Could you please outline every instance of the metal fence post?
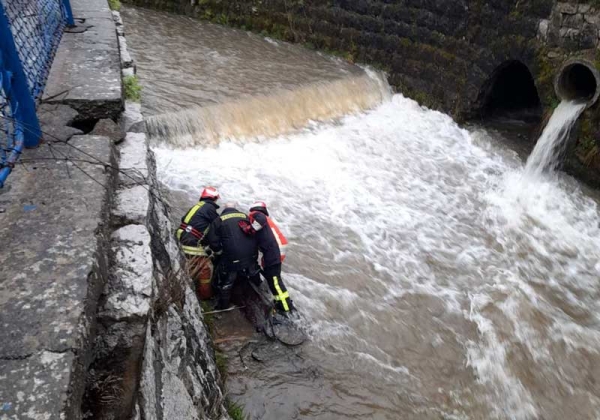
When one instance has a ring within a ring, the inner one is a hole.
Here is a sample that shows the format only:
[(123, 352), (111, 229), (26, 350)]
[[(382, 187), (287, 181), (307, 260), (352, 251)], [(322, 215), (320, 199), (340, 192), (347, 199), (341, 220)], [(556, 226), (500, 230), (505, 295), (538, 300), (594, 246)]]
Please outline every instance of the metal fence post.
[(17, 118), (24, 128), (25, 147), (35, 147), (39, 145), (41, 137), (41, 131), (36, 112), (36, 108), (34, 100), (31, 95), (23, 68), (16, 49), (14, 39), (10, 27), (8, 18), (3, 7), (2, 2), (0, 2), (0, 53), (3, 57), (2, 61), (8, 74), (12, 75), (11, 86), (11, 91), (8, 99), (12, 110), (16, 110), (17, 114), (12, 117)]
[(72, 10), (70, 3), (70, 0), (63, 0), (63, 3), (66, 15), (66, 20), (67, 26), (71, 27), (75, 26)]

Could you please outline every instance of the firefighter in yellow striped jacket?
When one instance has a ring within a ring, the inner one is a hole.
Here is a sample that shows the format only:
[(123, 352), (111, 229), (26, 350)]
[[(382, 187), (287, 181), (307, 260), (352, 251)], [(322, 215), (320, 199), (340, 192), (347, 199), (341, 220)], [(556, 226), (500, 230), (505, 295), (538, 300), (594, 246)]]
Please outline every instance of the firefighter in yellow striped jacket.
[(188, 260), (188, 266), (189, 272), (196, 285), (196, 290), (199, 298), (204, 300), (212, 297), (212, 292), (211, 281), (213, 270), (213, 265), (204, 247), (206, 243), (206, 238), (210, 225), (218, 216), (217, 212), (219, 195), (218, 191), (213, 187), (205, 187), (200, 196), (199, 202), (195, 205), (185, 214), (177, 231), (176, 235), (182, 249)]
[(292, 311), (296, 310), (285, 285), (281, 277), (281, 268), (288, 242), (284, 235), (274, 222), (269, 216), (266, 203), (261, 201), (257, 201), (251, 206), (249, 214), (249, 219), (257, 241), (260, 250), (263, 256), (262, 261), (263, 272), (273, 296), (275, 308), (281, 314), (285, 316)]

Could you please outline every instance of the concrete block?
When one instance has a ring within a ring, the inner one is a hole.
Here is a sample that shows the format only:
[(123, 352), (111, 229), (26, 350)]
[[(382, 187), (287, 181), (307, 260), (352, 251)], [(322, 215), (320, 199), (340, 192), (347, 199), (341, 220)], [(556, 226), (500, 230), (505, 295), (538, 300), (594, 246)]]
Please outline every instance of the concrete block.
[(140, 407), (145, 415), (145, 420), (156, 420), (160, 414), (156, 411), (161, 407), (157, 404), (158, 396), (157, 398), (156, 379), (157, 373), (155, 367), (160, 368), (160, 364), (155, 362), (156, 347), (154, 337), (153, 337), (150, 323), (147, 324), (146, 337), (140, 383), (139, 397)]
[[(96, 231), (107, 219), (107, 207), (105, 186), (109, 185), (110, 174), (102, 164), (88, 163), (92, 161), (88, 154), (108, 164), (111, 160), (110, 141), (106, 138), (94, 136), (74, 136), (69, 144), (83, 150), (85, 154), (64, 144), (46, 145), (26, 152), (24, 158), (36, 162), (17, 167), (10, 179), (10, 190), (1, 192), (0, 199), (7, 211), (0, 215), (0, 236), (3, 244), (14, 252), (0, 252), (0, 292), (5, 298), (0, 301), (0, 357), (17, 357), (45, 349), (58, 352), (77, 347), (82, 334), (78, 329), (87, 305), (85, 299), (92, 298), (88, 276), (97, 269), (95, 256), (99, 246)], [(54, 155), (59, 158), (70, 156), (82, 170), (70, 162), (46, 160)]]
[(66, 32), (63, 36), (51, 68), (43, 100), (49, 103), (62, 103), (70, 106), (79, 112), (81, 119), (117, 118), (123, 106), (122, 99), (119, 50), (114, 21), (106, 1), (78, 0), (71, 2), (75, 18), (85, 18), (86, 30), (80, 33)]
[(150, 235), (145, 227), (140, 225), (129, 225), (115, 231), (112, 236), (112, 247), (115, 257), (111, 278), (105, 290), (107, 300), (100, 313), (101, 317), (119, 321), (136, 317), (146, 317), (150, 309), (150, 301), (152, 294), (152, 286), (153, 266), (150, 245)]
[(69, 351), (62, 353), (58, 353), (46, 351), (42, 351), (25, 359), (5, 360), (0, 360), (0, 378), (2, 382), (0, 389), (0, 400), (2, 407), (0, 418), (5, 419), (58, 419), (60, 414), (64, 412), (64, 406), (68, 398), (67, 392), (71, 376), (71, 369), (74, 359), (74, 354)]
[(127, 44), (127, 42), (124, 36), (118, 36), (120, 55), (121, 68), (129, 68), (133, 67), (133, 63), (134, 63), (132, 58), (128, 51)]
[[(24, 153), (23, 164), (16, 167), (6, 188), (0, 192), (0, 206), (7, 211), (0, 214), (0, 235), (5, 251), (0, 253), (0, 358), (1, 377), (15, 370), (14, 377), (2, 381), (0, 400), (17, 402), (21, 393), (41, 399), (29, 405), (33, 413), (43, 413), (29, 418), (59, 418), (61, 412), (66, 412), (66, 418), (78, 418), (85, 379), (85, 366), (91, 355), (92, 332), (96, 321), (97, 303), (108, 274), (106, 258), (108, 243), (104, 228), (108, 221), (109, 200), (106, 188), (111, 185), (112, 171), (104, 163), (114, 163), (110, 139), (94, 136), (74, 136), (68, 144), (44, 145)], [(31, 385), (42, 380), (48, 383), (48, 394), (41, 398), (43, 389), (32, 393)], [(52, 357), (56, 357), (55, 363), (45, 363)], [(64, 156), (68, 156), (73, 162), (61, 160)], [(23, 415), (9, 418), (28, 418)]]
[(116, 26), (123, 26), (123, 23), (122, 18), (120, 12), (116, 11), (112, 11), (113, 20), (115, 21)]
[(116, 205), (112, 215), (123, 223), (145, 224), (149, 206), (149, 193), (147, 185), (139, 185), (122, 189), (117, 192)]
[(120, 121), (124, 131), (129, 132), (133, 125), (142, 122), (144, 119), (141, 110), (141, 104), (137, 102), (130, 101), (126, 101), (125, 106), (125, 110), (122, 115)]
[(119, 181), (122, 186), (130, 186), (141, 183), (146, 183), (148, 175), (146, 134), (142, 133), (127, 133), (125, 140), (119, 147), (120, 155), (120, 168)]
[(122, 70), (122, 74), (123, 78), (130, 76), (134, 76), (135, 74), (135, 68), (131, 67), (129, 68), (123, 68)]

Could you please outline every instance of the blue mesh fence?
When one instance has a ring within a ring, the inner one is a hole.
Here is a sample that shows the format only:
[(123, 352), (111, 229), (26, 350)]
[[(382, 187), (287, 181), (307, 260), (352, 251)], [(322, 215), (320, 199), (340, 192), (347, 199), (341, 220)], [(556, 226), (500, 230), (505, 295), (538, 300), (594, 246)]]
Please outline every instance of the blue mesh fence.
[(1, 187), (21, 152), (24, 146), (36, 146), (40, 136), (39, 126), (35, 112), (35, 104), (42, 94), (54, 56), (67, 22), (72, 22), (68, 0), (0, 0), (0, 187)]

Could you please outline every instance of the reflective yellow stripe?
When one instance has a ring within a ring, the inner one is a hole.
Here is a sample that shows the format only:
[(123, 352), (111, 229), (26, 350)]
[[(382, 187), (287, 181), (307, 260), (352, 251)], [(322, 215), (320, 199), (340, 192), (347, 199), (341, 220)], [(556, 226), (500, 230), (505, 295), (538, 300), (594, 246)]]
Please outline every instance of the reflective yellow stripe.
[(184, 246), (181, 247), (181, 248), (185, 254), (189, 255), (200, 256), (205, 256), (207, 255), (204, 249), (200, 247)]
[(278, 301), (281, 301), (285, 299), (289, 298), (289, 292), (285, 291), (282, 295), (278, 296), (274, 296), (274, 299)]
[(289, 292), (283, 292), (279, 284), (277, 275), (273, 277), (274, 282), (274, 286), (278, 294), (278, 295), (274, 297), (275, 300), (283, 302), (282, 303), (283, 308), (286, 312), (289, 311), (289, 307), (287, 301), (288, 298), (289, 300)]
[(247, 217), (246, 214), (242, 213), (230, 213), (232, 214), (222, 215), (220, 220), (225, 221), (232, 218), (240, 218), (244, 219)]
[[(203, 201), (198, 203), (193, 207), (192, 207), (185, 217), (184, 222), (184, 223), (188, 224), (197, 211), (204, 206), (205, 202)], [(178, 228), (177, 233), (177, 239), (181, 241), (181, 236), (183, 232), (183, 230)]]

